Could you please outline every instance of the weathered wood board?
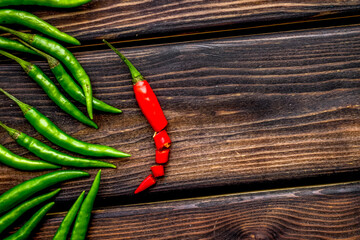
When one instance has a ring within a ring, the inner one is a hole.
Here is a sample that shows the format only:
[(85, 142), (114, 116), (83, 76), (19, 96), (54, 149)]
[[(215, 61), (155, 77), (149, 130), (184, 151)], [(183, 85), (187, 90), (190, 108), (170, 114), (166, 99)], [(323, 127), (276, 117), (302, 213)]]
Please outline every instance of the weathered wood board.
[[(89, 239), (237, 239), (265, 239), (272, 240), (295, 239), (348, 239), (355, 240), (360, 238), (360, 183), (341, 184), (332, 186), (323, 186), (307, 188), (280, 190), (275, 191), (218, 196), (206, 198), (125, 206), (110, 208), (101, 208), (94, 211), (90, 230), (88, 235)], [(43, 226), (35, 235), (36, 239), (51, 239), (62, 219), (65, 213), (57, 213), (48, 216)]]
[(33, 7), (15, 7), (19, 9), (26, 9), (58, 27), (60, 29), (73, 35), (83, 42), (98, 40), (104, 38), (113, 40), (136, 39), (147, 37), (155, 37), (194, 32), (200, 32), (218, 29), (229, 29), (238, 28), (283, 22), (297, 21), (324, 18), (335, 15), (356, 15), (360, 8), (360, 1), (356, 0), (347, 1), (327, 0), (295, 0), (268, 0), (264, 1), (256, 0), (250, 0), (240, 1), (236, 0), (220, 1), (213, 0), (203, 1), (189, 0), (161, 1), (147, 1), (141, 0), (137, 1), (117, 0), (94, 0), (90, 3), (74, 9), (57, 9)]

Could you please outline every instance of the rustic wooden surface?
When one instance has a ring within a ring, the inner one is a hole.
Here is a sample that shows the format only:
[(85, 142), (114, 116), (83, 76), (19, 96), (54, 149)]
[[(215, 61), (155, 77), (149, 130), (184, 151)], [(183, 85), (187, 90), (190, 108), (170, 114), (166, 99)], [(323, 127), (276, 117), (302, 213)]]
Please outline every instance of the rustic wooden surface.
[[(358, 224), (360, 220), (360, 183), (351, 183), (340, 185), (299, 189), (279, 190), (268, 192), (248, 193), (179, 201), (150, 203), (141, 205), (106, 208), (101, 208), (94, 211), (91, 226), (88, 237), (92, 239), (248, 239), (273, 239), (359, 239), (360, 229)], [(36, 235), (36, 239), (50, 239), (63, 219), (65, 213), (57, 213), (47, 217), (46, 221)]]
[[(360, 27), (357, 23), (345, 26), (318, 26), (313, 29), (278, 31), (242, 36), (222, 37), (221, 30), (215, 39), (202, 39), (201, 35), (192, 41), (178, 42), (165, 38), (176, 33), (187, 35), (191, 29), (202, 32), (213, 28), (230, 29), (244, 24), (251, 27), (268, 20), (267, 24), (297, 20), (314, 19), (335, 14), (344, 16), (356, 14), (360, 1), (230, 1), (221, 3), (212, 1), (198, 3), (186, 1), (161, 2), (95, 1), (89, 4), (71, 11), (28, 7), (35, 13), (89, 44), (82, 48), (70, 47), (91, 78), (95, 96), (123, 110), (123, 114), (117, 115), (95, 112), (95, 120), (100, 126), (99, 130), (89, 128), (63, 113), (21, 69), (17, 64), (3, 57), (0, 58), (0, 86), (28, 104), (33, 105), (71, 135), (85, 141), (113, 146), (133, 155), (128, 159), (102, 159), (117, 165), (117, 169), (103, 169), (102, 185), (95, 205), (94, 215), (88, 239), (342, 239), (359, 239), (359, 183), (341, 184), (342, 182), (359, 180), (360, 158), (359, 138), (360, 115), (360, 73), (358, 69), (360, 58)], [(173, 142), (169, 163), (166, 167), (166, 177), (159, 180), (156, 186), (137, 196), (132, 194), (142, 179), (150, 173), (149, 169), (154, 163), (153, 132), (135, 102), (128, 70), (115, 54), (100, 42), (103, 37), (116, 42), (139, 41), (131, 47), (116, 45), (138, 68), (151, 84), (169, 121), (169, 134)], [(34, 239), (50, 239), (64, 214), (81, 191), (89, 189), (97, 169), (89, 169), (91, 177), (61, 184), (62, 191), (55, 199), (57, 204), (36, 235)], [(0, 94), (0, 120), (63, 151), (43, 138), (26, 122), (17, 106), (4, 96)], [(0, 194), (23, 181), (44, 173), (32, 173), (17, 171), (0, 165)], [(4, 131), (0, 131), (1, 144), (20, 155), (31, 158), (36, 158), (14, 142)], [(23, 58), (38, 65), (51, 77), (47, 65), (37, 57), (21, 54)], [(331, 183), (338, 185), (270, 191), (275, 188), (304, 186)], [(148, 36), (155, 37), (153, 44), (138, 39)], [(165, 36), (161, 44), (156, 42), (156, 34)], [(86, 107), (76, 104), (84, 113)], [(254, 190), (263, 190), (259, 192), (239, 193)], [(205, 197), (200, 199), (186, 198)]]

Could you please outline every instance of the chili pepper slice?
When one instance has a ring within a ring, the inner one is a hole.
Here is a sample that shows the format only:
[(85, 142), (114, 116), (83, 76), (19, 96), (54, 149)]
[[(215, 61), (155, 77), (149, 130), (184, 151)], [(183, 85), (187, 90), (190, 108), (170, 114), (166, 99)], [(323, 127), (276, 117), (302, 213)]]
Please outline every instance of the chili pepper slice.
[(23, 203), (18, 206), (0, 217), (0, 234), (8, 227), (13, 223), (26, 212), (31, 209), (42, 203), (55, 196), (61, 189), (60, 188), (56, 190), (42, 195), (41, 195)]
[(90, 220), (91, 213), (95, 199), (99, 189), (101, 177), (101, 170), (99, 170), (94, 180), (89, 192), (81, 205), (79, 212), (75, 221), (73, 230), (72, 231), (71, 240), (74, 240), (85, 239), (88, 228), (88, 227)]
[(162, 150), (171, 146), (171, 140), (166, 130), (163, 130), (159, 132), (155, 132), (153, 137), (155, 144), (157, 150)]
[(160, 177), (164, 176), (164, 166), (162, 165), (155, 165), (157, 166), (152, 166), (151, 169), (152, 172), (154, 177)]
[(165, 149), (161, 150), (156, 150), (155, 153), (155, 162), (159, 164), (164, 164), (168, 162), (170, 149)]
[(155, 94), (149, 84), (140, 73), (133, 65), (130, 61), (115, 48), (109, 43), (103, 39), (104, 42), (119, 56), (128, 67), (131, 73), (132, 77), (133, 88), (137, 102), (141, 110), (152, 127), (156, 132), (163, 130), (167, 126), (168, 122), (166, 118)]
[(42, 219), (55, 203), (54, 202), (50, 202), (44, 206), (33, 215), (18, 231), (3, 240), (24, 240), (28, 239), (28, 238), (31, 233), (40, 222)]
[(79, 210), (84, 199), (85, 193), (85, 191), (83, 191), (75, 202), (70, 209), (64, 218), (57, 231), (53, 238), (53, 240), (66, 240), (72, 224), (74, 221)]
[(152, 174), (151, 174), (147, 176), (141, 183), (135, 191), (134, 193), (136, 194), (145, 190), (150, 187), (156, 183), (156, 180)]

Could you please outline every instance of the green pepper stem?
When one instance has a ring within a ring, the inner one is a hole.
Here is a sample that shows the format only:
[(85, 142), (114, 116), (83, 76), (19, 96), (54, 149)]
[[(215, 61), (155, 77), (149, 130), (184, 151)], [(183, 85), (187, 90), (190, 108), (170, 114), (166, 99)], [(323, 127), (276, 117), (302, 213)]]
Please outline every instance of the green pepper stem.
[(31, 72), (29, 71), (33, 68), (33, 64), (24, 60), (13, 55), (5, 51), (1, 50), (0, 49), (0, 54), (9, 58), (16, 61), (18, 63), (19, 63), (26, 73)]
[(10, 33), (18, 37), (27, 42), (31, 43), (35, 35), (36, 34), (29, 34), (20, 32), (3, 26), (0, 26), (0, 30)]
[(30, 110), (33, 108), (33, 107), (29, 105), (22, 102), (12, 95), (7, 92), (1, 88), (0, 87), (0, 92), (1, 92), (11, 99), (12, 100), (19, 106), (22, 111), (24, 115)]
[(113, 46), (104, 39), (103, 38), (103, 42), (107, 44), (122, 60), (128, 67), (131, 73), (133, 79), (132, 80), (133, 84), (135, 85), (136, 83), (144, 80), (144, 78), (141, 74), (133, 65), (128, 59)]
[(2, 122), (0, 120), (0, 127), (4, 128), (13, 139), (16, 140), (21, 133), (21, 132), (15, 129), (9, 127)]
[(51, 56), (50, 55), (43, 52), (32, 46), (24, 41), (20, 39), (18, 41), (27, 47), (31, 49), (47, 60), (49, 65), (51, 69), (55, 67), (61, 63), (55, 58)]

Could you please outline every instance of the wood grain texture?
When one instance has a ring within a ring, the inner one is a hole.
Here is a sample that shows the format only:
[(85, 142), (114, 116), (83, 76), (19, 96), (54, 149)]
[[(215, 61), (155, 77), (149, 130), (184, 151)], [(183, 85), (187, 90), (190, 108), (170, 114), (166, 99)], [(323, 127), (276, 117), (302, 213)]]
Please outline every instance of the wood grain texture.
[[(169, 134), (173, 141), (170, 160), (166, 168), (166, 177), (160, 179), (156, 187), (146, 192), (150, 195), (183, 191), (193, 194), (200, 190), (228, 187), (235, 191), (242, 190), (238, 186), (276, 181), (284, 181), (359, 172), (360, 162), (360, 107), (360, 73), (358, 69), (360, 61), (360, 26), (304, 31), (153, 46), (123, 49), (123, 53), (133, 62), (148, 80), (156, 93), (169, 121)], [(29, 104), (35, 106), (68, 133), (79, 139), (93, 143), (109, 145), (132, 154), (130, 159), (103, 159), (117, 165), (119, 169), (103, 171), (103, 186), (99, 192), (99, 197), (105, 204), (117, 204), (119, 200), (133, 199), (133, 192), (154, 163), (154, 144), (152, 138), (153, 132), (141, 113), (134, 98), (128, 70), (110, 49), (75, 54), (92, 79), (95, 96), (123, 109), (123, 115), (102, 114), (96, 111), (95, 120), (100, 126), (99, 131), (84, 126), (63, 113), (57, 106), (50, 101), (39, 87), (25, 76), (17, 65), (6, 60), (0, 60), (0, 86)], [(16, 106), (4, 96), (0, 94), (0, 120), (32, 136), (42, 139), (24, 119)], [(0, 166), (0, 193), (40, 173), (24, 173)], [(91, 178), (64, 184), (64, 190), (57, 199), (63, 203), (75, 199), (82, 190), (88, 189), (91, 184)], [(17, 145), (4, 132), (0, 131), (1, 144), (22, 156), (33, 157)], [(94, 176), (96, 169), (88, 171)], [(44, 69), (45, 63), (39, 63)]]
[(47, 21), (76, 37), (81, 41), (108, 39), (135, 39), (143, 37), (176, 34), (213, 29), (221, 29), (241, 27), (246, 27), (250, 25), (269, 24), (276, 22), (285, 22), (293, 20), (301, 20), (322, 17), (333, 14), (352, 14), (360, 9), (360, 1), (356, 0), (339, 1), (335, 0), (295, 0), (247, 0), (243, 1), (233, 0), (222, 1), (210, 0), (206, 1), (190, 0), (159, 1), (143, 0), (132, 1), (124, 0), (94, 0), (90, 3), (78, 8), (65, 10), (34, 7), (26, 7), (22, 8), (30, 11)]
[[(208, 239), (221, 240), (233, 239), (252, 240), (331, 239), (355, 240), (360, 238), (360, 183), (351, 183), (341, 185), (272, 191), (221, 196), (216, 197), (168, 202), (162, 202), (139, 205), (131, 205), (120, 207), (95, 209), (92, 213), (92, 219), (88, 234), (88, 239)], [(33, 239), (51, 239), (66, 213), (54, 213), (49, 215)]]

